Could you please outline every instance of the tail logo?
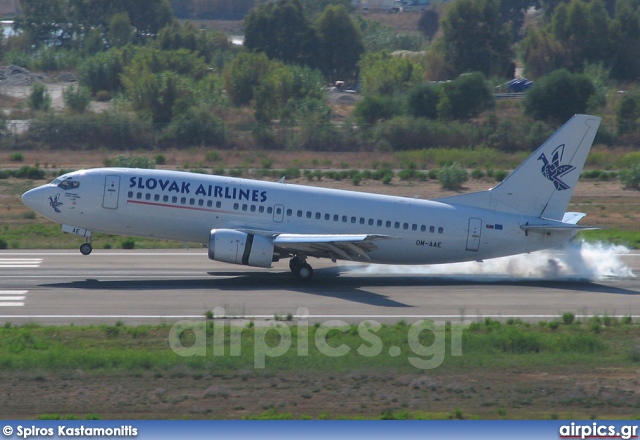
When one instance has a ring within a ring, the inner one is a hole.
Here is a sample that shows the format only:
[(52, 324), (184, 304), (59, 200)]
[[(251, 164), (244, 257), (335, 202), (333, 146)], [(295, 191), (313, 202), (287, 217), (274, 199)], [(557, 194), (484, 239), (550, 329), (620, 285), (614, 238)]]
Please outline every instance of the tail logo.
[(537, 160), (542, 160), (544, 164), (541, 170), (542, 175), (553, 183), (557, 191), (567, 190), (571, 187), (561, 180), (562, 177), (575, 169), (575, 167), (569, 164), (561, 165), (560, 162), (562, 161), (565, 145), (566, 144), (562, 144), (553, 150), (551, 161), (549, 161), (543, 152)]
[(53, 199), (50, 195), (49, 198), (49, 203), (51, 207), (56, 211), (54, 212), (60, 213), (61, 211), (57, 208), (62, 205), (63, 205), (63, 203), (58, 201), (59, 199), (60, 194), (57, 194)]

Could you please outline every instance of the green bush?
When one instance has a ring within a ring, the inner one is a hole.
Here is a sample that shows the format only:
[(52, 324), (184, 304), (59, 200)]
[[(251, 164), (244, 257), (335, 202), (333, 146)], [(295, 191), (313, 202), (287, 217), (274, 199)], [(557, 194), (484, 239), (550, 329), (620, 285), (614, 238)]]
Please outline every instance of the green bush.
[(63, 91), (63, 99), (66, 106), (70, 109), (76, 112), (81, 113), (85, 111), (89, 107), (91, 100), (91, 96), (87, 88), (83, 87), (76, 87), (72, 85)]
[(31, 92), (28, 98), (28, 106), (33, 110), (41, 110), (46, 111), (50, 109), (51, 103), (51, 97), (47, 90), (46, 86), (41, 83), (37, 83), (32, 86)]
[(225, 147), (227, 135), (223, 121), (207, 109), (197, 108), (192, 107), (189, 110), (174, 117), (171, 121), (162, 137), (162, 141), (164, 145), (177, 147), (200, 146), (198, 145)]
[(525, 113), (536, 119), (560, 123), (564, 123), (575, 114), (586, 112), (589, 100), (595, 93), (595, 87), (589, 78), (582, 74), (573, 74), (564, 69), (559, 69), (537, 80), (534, 86), (525, 96), (524, 101)]
[(24, 160), (24, 155), (21, 153), (17, 152), (15, 153), (11, 153), (9, 159), (11, 160), (9, 161), (19, 162), (23, 162)]
[(640, 164), (637, 164), (632, 167), (633, 168), (621, 170), (619, 173), (619, 179), (622, 184), (627, 188), (631, 188), (636, 189), (640, 187)]
[(462, 168), (457, 164), (453, 164), (448, 166), (443, 167), (438, 170), (437, 178), (443, 189), (454, 189), (459, 188), (462, 184), (468, 180), (468, 175), (467, 171)]
[(575, 316), (574, 314), (570, 312), (567, 312), (562, 314), (562, 320), (565, 325), (569, 325), (573, 323), (575, 318)]
[(408, 114), (414, 117), (422, 117), (430, 119), (436, 119), (438, 115), (437, 112), (437, 107), (440, 96), (440, 92), (439, 88), (429, 84), (419, 84), (410, 90), (408, 94)]
[(131, 238), (127, 238), (122, 241), (121, 244), (122, 249), (134, 249), (135, 247), (135, 241)]
[(498, 182), (502, 182), (508, 175), (508, 173), (506, 171), (502, 170), (498, 170), (493, 172), (493, 178)]
[(0, 239), (0, 250), (6, 250), (8, 248), (8, 244), (7, 241), (1, 238)]
[(119, 150), (127, 150), (133, 147), (140, 148), (152, 148), (155, 144), (155, 136), (153, 125), (148, 121), (132, 117), (129, 113), (111, 112), (104, 112), (97, 114), (90, 112), (67, 114), (48, 113), (42, 116), (32, 119), (25, 140), (45, 145), (53, 149), (59, 148), (72, 149), (80, 148), (89, 150), (104, 147)]
[(154, 159), (155, 163), (158, 165), (165, 165), (166, 163), (166, 157), (162, 154), (157, 154)]
[(384, 95), (386, 96), (366, 96), (356, 104), (354, 111), (354, 115), (361, 123), (368, 124), (375, 124), (378, 120), (391, 118), (395, 115), (401, 114), (398, 103), (392, 97)]
[(638, 128), (638, 120), (640, 117), (640, 96), (636, 93), (632, 93), (623, 95), (616, 110), (616, 121), (618, 130), (618, 134), (622, 135), (636, 132)]
[(494, 98), (481, 73), (477, 72), (476, 73), (464, 74), (452, 81), (444, 84), (443, 91), (440, 99), (438, 103), (438, 116), (443, 119), (448, 119), (465, 120), (476, 116), (483, 111), (494, 107)]

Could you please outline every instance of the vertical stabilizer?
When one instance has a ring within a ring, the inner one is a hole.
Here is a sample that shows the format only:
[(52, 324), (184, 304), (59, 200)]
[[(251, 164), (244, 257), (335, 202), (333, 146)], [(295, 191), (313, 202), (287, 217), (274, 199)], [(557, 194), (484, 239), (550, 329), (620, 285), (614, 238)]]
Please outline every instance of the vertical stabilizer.
[(506, 212), (558, 220), (562, 220), (600, 124), (602, 118), (586, 115), (575, 115), (553, 135), (500, 184), (491, 190), (475, 193), (443, 198), (437, 200), (446, 203), (468, 205)]

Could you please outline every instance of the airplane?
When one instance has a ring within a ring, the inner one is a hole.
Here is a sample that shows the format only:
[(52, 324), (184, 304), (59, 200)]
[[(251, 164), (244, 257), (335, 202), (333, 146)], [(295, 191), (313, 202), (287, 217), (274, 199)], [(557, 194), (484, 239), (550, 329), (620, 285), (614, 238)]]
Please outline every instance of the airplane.
[(587, 214), (565, 212), (602, 119), (588, 115), (575, 115), (504, 180), (492, 189), (428, 200), (322, 188), (291, 184), (167, 170), (120, 168), (96, 168), (67, 173), (46, 184), (25, 192), (21, 197), (26, 206), (63, 226), (62, 231), (86, 237), (79, 250), (85, 255), (92, 253), (91, 236), (96, 232), (119, 235), (157, 238), (199, 243), (207, 247), (209, 259), (234, 264), (267, 268), (280, 259), (289, 258), (290, 270), (302, 280), (312, 280), (313, 270), (307, 260), (312, 257), (371, 263), (415, 265), (475, 261), (565, 246), (581, 230), (591, 228), (576, 224)]

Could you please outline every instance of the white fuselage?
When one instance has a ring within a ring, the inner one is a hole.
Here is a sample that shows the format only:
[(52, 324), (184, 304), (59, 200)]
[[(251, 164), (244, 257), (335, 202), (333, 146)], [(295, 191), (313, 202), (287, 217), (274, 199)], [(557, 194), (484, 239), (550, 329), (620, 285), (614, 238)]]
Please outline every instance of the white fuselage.
[(208, 244), (212, 229), (229, 229), (269, 234), (376, 234), (393, 237), (375, 242), (377, 249), (370, 252), (365, 262), (396, 264), (429, 264), (476, 260), (529, 252), (564, 244), (575, 235), (575, 231), (557, 231), (541, 233), (526, 233), (521, 226), (539, 219), (480, 208), (433, 201), (217, 176), (171, 171), (116, 168), (99, 168), (67, 174), (80, 184), (74, 188), (62, 188), (52, 183), (30, 191), (22, 198), (30, 207), (58, 223), (95, 232), (142, 237), (150, 237)]

